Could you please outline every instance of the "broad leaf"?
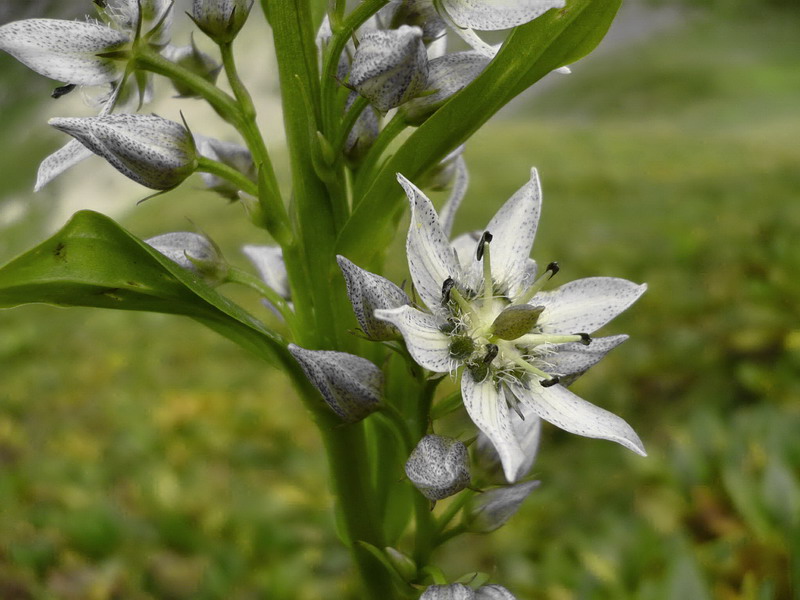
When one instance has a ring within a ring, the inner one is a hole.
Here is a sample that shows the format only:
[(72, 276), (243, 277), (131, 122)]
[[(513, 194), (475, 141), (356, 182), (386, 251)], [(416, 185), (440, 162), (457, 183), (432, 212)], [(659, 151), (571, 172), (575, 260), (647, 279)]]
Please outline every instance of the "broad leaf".
[(385, 248), (393, 233), (395, 223), (404, 206), (402, 191), (396, 180), (396, 173), (401, 173), (413, 181), (467, 139), (495, 113), (517, 95), (556, 68), (572, 63), (588, 53), (601, 41), (619, 7), (620, 0), (572, 0), (562, 10), (553, 10), (514, 31), (496, 57), (474, 82), (455, 95), (411, 135), (391, 158), (386, 161), (357, 204), (353, 214), (339, 237), (337, 252), (360, 264), (369, 264), (371, 257)]
[(81, 306), (157, 312), (186, 315), (202, 323), (273, 363), (293, 362), (285, 350), (285, 342), (240, 307), (218, 293), (195, 275), (176, 264), (105, 216), (91, 211), (80, 211), (59, 232), (38, 246), (0, 268), (0, 309), (31, 303), (43, 303), (61, 306)]

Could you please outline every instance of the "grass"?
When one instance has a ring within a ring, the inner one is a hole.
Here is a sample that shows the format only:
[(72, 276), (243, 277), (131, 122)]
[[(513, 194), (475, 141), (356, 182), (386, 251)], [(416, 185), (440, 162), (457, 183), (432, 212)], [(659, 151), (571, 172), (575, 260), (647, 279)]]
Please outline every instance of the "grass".
[[(591, 275), (613, 275), (649, 283), (648, 295), (607, 330), (631, 333), (631, 339), (574, 386), (577, 393), (627, 418), (645, 441), (651, 456), (644, 461), (609, 443), (576, 438), (548, 426), (536, 470), (543, 484), (509, 525), (495, 534), (444, 547), (442, 560), (453, 577), (473, 568), (493, 573), (521, 599), (787, 599), (798, 593), (800, 426), (800, 326), (798, 322), (800, 256), (795, 243), (800, 217), (794, 198), (800, 186), (800, 134), (797, 17), (791, 13), (732, 21), (701, 20), (575, 70), (569, 80), (479, 133), (466, 150), (472, 185), (455, 229), (477, 229), (526, 178), (531, 164), (540, 168), (546, 204), (533, 256), (542, 261), (559, 260), (564, 281)], [(345, 555), (334, 536), (318, 441), (282, 379), (229, 342), (175, 317), (29, 306), (0, 314), (0, 466), (0, 598), (262, 598), (310, 600), (351, 595)], [(235, 260), (242, 233), (239, 210), (189, 188), (137, 207), (124, 224), (143, 237), (186, 227), (186, 215), (209, 232)], [(401, 256), (390, 266), (399, 281), (405, 276)], [(236, 296), (258, 311), (255, 296)], [(255, 229), (246, 231), (246, 242), (258, 241)]]

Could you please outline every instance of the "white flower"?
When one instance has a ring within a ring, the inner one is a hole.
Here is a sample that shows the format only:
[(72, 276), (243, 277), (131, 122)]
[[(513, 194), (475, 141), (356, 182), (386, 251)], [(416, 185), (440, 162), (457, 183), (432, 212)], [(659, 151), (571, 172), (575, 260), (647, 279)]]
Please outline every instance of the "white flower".
[(589, 336), (631, 305), (647, 288), (619, 278), (595, 277), (572, 281), (551, 292), (541, 290), (559, 268), (552, 262), (538, 278), (536, 264), (529, 256), (540, 214), (541, 196), (537, 172), (533, 169), (530, 181), (511, 197), (492, 219), (477, 244), (469, 244), (470, 235), (449, 243), (429, 198), (401, 175), (397, 175), (411, 202), (411, 221), (407, 241), (409, 268), (416, 291), (430, 310), (426, 312), (410, 306), (375, 311), (376, 316), (395, 325), (401, 332), (411, 355), (423, 368), (442, 373), (461, 371), (461, 389), (464, 405), (474, 423), (483, 431), (498, 451), (508, 482), (516, 481), (528, 461), (521, 434), (514, 430), (523, 408), (565, 430), (582, 436), (612, 440), (642, 455), (646, 455), (639, 437), (624, 420), (579, 398), (560, 383), (585, 371), (626, 336), (593, 339)]
[(552, 8), (564, 8), (565, 0), (443, 0), (433, 4), (439, 7), (440, 14), (451, 27), (451, 29), (477, 51), (490, 58), (496, 54), (497, 48), (489, 45), (476, 35), (473, 30), (490, 31), (507, 29), (530, 22)]

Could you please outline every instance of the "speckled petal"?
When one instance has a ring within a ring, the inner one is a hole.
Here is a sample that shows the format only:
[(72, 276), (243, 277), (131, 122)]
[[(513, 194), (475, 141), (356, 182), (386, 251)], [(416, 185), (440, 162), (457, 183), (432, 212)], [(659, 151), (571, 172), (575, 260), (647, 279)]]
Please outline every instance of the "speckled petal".
[(64, 146), (48, 156), (41, 162), (37, 172), (37, 178), (34, 190), (39, 191), (46, 185), (58, 176), (70, 168), (92, 155), (92, 151), (90, 150), (77, 140), (73, 139)]
[(489, 378), (481, 382), (476, 382), (468, 369), (462, 373), (461, 388), (463, 403), (470, 417), (475, 424), (492, 442), (500, 457), (506, 479), (510, 482), (515, 482), (521, 464), (525, 461), (525, 456), (522, 448), (514, 432), (508, 408), (505, 401), (501, 396), (494, 382)]
[(582, 399), (560, 384), (547, 387), (542, 386), (534, 379), (527, 387), (520, 384), (510, 384), (509, 387), (521, 402), (529, 406), (539, 417), (568, 432), (587, 437), (604, 439), (616, 442), (642, 456), (646, 455), (642, 442), (630, 425), (619, 417)]
[(127, 34), (96, 23), (51, 19), (29, 19), (8, 23), (0, 28), (0, 47), (39, 74), (62, 82), (80, 85), (98, 85), (114, 81), (121, 76), (124, 63), (106, 58), (100, 58), (96, 54), (118, 49), (130, 41)]
[(491, 244), (491, 258), (492, 276), (496, 285), (509, 296), (513, 297), (528, 280), (528, 266), (531, 248), (534, 240), (541, 211), (541, 190), (537, 170), (532, 168), (530, 180), (505, 203), (490, 221), (486, 228), (493, 236)]
[(439, 321), (433, 316), (407, 305), (395, 309), (375, 310), (374, 314), (377, 318), (390, 322), (398, 328), (404, 339), (409, 352), (416, 362), (425, 368), (434, 372), (447, 373), (456, 368), (457, 364), (450, 355), (449, 347), (450, 343), (450, 338), (439, 330)]
[(410, 272), (415, 288), (427, 306), (432, 310), (438, 310), (441, 302), (442, 285), (448, 277), (458, 278), (459, 269), (454, 252), (440, 225), (438, 216), (430, 200), (413, 184), (398, 173), (398, 180), (407, 194), (411, 207), (411, 219), (406, 246)]
[(459, 583), (444, 585), (430, 585), (421, 596), (419, 600), (475, 600), (475, 593), (469, 586)]
[(496, 584), (489, 584), (491, 585), (482, 586), (476, 590), (475, 600), (516, 600), (516, 597), (508, 590), (504, 587)]
[(497, 30), (508, 29), (531, 21), (552, 8), (561, 8), (565, 6), (565, 0), (442, 0), (442, 7), (457, 25), (463, 28), (471, 28), (479, 30)]
[(569, 385), (596, 363), (600, 361), (608, 352), (627, 340), (629, 336), (623, 335), (594, 338), (588, 346), (577, 342), (553, 345), (551, 349), (555, 352), (547, 355), (543, 360), (548, 364), (547, 373), (560, 375), (562, 385)]
[(552, 291), (539, 292), (529, 304), (546, 307), (539, 321), (543, 333), (575, 333), (582, 332), (591, 333), (604, 325), (633, 304), (647, 289), (646, 283), (639, 285), (624, 279), (607, 277), (593, 277), (572, 281)]

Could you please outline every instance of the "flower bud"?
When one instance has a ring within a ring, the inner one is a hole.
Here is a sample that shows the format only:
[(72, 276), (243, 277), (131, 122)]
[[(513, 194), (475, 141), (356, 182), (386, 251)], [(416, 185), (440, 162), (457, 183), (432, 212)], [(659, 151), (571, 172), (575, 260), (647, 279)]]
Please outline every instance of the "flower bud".
[(437, 435), (426, 435), (417, 445), (405, 465), (405, 472), (409, 479), (426, 498), (434, 501), (443, 499), (462, 491), (470, 482), (467, 447), (458, 440)]
[(420, 598), (420, 600), (475, 600), (475, 593), (472, 589), (465, 585), (460, 583), (445, 585), (432, 585), (427, 588)]
[(414, 561), (405, 554), (392, 547), (386, 547), (385, 550), (386, 556), (388, 560), (405, 581), (411, 581), (417, 576), (417, 567)]
[(404, 25), (395, 30), (369, 32), (363, 36), (354, 56), (348, 84), (383, 113), (410, 100), (425, 88), (428, 75), (428, 61), (425, 47), (422, 40), (422, 30), (418, 27), (412, 27)]
[[(167, 58), (182, 67), (211, 83), (215, 83), (222, 66), (216, 62), (211, 56), (199, 50), (192, 39), (188, 46), (170, 47), (163, 53)], [(172, 83), (181, 98), (197, 98), (201, 97), (193, 90), (179, 79), (173, 79)]]
[(423, 32), (423, 42), (428, 44), (442, 37), (446, 29), (446, 23), (439, 15), (433, 2), (429, 0), (402, 0), (398, 4), (396, 9), (392, 12), (391, 27), (396, 28), (402, 25), (419, 26)]
[(193, 0), (192, 18), (196, 25), (207, 35), (217, 43), (229, 43), (235, 38), (246, 21), (254, 0)]
[(343, 352), (308, 350), (290, 343), (288, 349), (298, 362), (312, 384), (319, 390), (328, 406), (347, 423), (356, 423), (378, 409), (382, 395), (383, 375), (380, 369), (367, 359)]
[[(245, 147), (235, 143), (222, 141), (217, 139), (198, 136), (198, 151), (201, 155), (224, 164), (237, 170), (255, 183), (257, 179), (257, 171), (250, 151)], [(210, 173), (202, 172), (201, 177), (206, 187), (211, 190), (232, 201), (240, 200), (240, 190), (238, 186), (223, 178)]]
[(279, 295), (285, 299), (289, 299), (291, 295), (288, 279), (287, 269), (283, 258), (281, 248), (277, 246), (246, 245), (242, 247), (242, 251), (258, 270), (260, 278), (271, 288), (276, 291)]
[(452, 96), (473, 81), (489, 63), (490, 59), (477, 52), (471, 51), (466, 51), (446, 55), (430, 61), (426, 88), (424, 92), (430, 92), (410, 100), (402, 109), (407, 123), (414, 126), (420, 125)]
[(395, 326), (388, 322), (378, 319), (373, 315), (376, 309), (396, 308), (410, 303), (408, 296), (397, 286), (385, 278), (362, 269), (347, 259), (341, 256), (337, 256), (337, 260), (346, 281), (347, 292), (360, 327), (370, 340), (381, 341), (395, 339), (400, 337), (400, 333)]
[(144, 241), (146, 243), (174, 262), (204, 279), (209, 285), (214, 286), (225, 280), (229, 268), (217, 246), (208, 238), (204, 235), (190, 232), (174, 232), (153, 237)]
[(517, 600), (505, 587), (494, 584), (479, 587), (475, 594), (475, 600)]
[(469, 531), (477, 533), (489, 533), (501, 527), (513, 516), (530, 493), (539, 485), (539, 481), (530, 481), (492, 489), (475, 496), (471, 499), (467, 509), (465, 523)]
[[(344, 153), (350, 160), (357, 161), (363, 158), (378, 136), (379, 132), (379, 117), (375, 110), (372, 106), (368, 106), (361, 113), (347, 136), (344, 147)], [(348, 97), (345, 108), (345, 113), (349, 110), (358, 95), (352, 92)]]
[(147, 187), (159, 190), (167, 190), (175, 187), (193, 172), (197, 165), (196, 151), (191, 134), (183, 125), (154, 115), (128, 114), (114, 114), (105, 116), (74, 118), (54, 118), (49, 121), (50, 125), (71, 135), (92, 151), (105, 159), (118, 170), (131, 179)]

